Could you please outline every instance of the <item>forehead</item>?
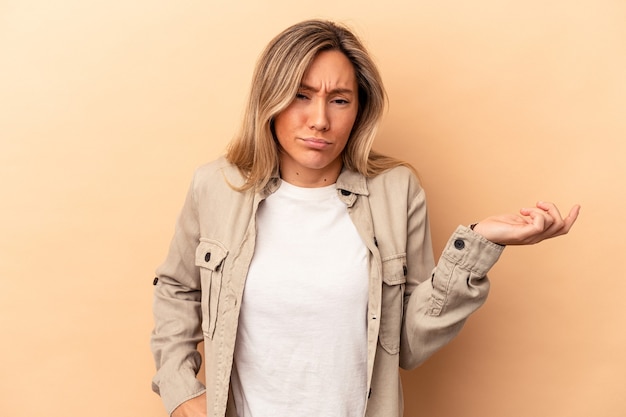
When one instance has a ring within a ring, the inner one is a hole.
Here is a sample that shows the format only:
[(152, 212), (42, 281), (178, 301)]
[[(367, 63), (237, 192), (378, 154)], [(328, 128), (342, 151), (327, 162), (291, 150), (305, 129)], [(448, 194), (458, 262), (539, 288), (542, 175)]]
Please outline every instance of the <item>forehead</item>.
[(356, 85), (356, 78), (354, 66), (343, 52), (336, 50), (329, 50), (318, 53), (305, 72), (302, 79), (302, 84), (309, 87), (316, 88), (330, 87), (337, 88), (337, 87), (354, 89)]

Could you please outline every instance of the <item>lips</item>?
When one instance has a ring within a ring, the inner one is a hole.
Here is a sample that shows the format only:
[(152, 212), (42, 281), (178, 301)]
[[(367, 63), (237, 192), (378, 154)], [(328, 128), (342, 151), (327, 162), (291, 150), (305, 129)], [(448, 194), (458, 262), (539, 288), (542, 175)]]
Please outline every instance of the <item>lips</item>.
[(313, 149), (323, 149), (328, 147), (332, 145), (332, 143), (324, 139), (313, 137), (308, 137), (304, 138), (300, 138), (300, 139), (305, 145), (306, 146)]

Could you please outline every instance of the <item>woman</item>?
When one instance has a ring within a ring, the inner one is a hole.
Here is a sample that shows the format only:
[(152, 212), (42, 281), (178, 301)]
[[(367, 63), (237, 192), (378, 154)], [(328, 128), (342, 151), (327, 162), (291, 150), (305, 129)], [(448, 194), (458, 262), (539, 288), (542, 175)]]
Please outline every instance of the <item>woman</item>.
[[(156, 272), (154, 305), (155, 325), (151, 342), (158, 370), (152, 384), (172, 416), (401, 416), (403, 411), (399, 367), (413, 369), (457, 335), (468, 316), (484, 303), (490, 285), (485, 275), (499, 257), (505, 245), (530, 244), (567, 233), (577, 218), (579, 207), (575, 206), (564, 220), (552, 203), (541, 203), (516, 215), (492, 216), (470, 227), (459, 226), (451, 237), (436, 267), (433, 258), (424, 192), (406, 163), (373, 152), (371, 148), (386, 99), (380, 75), (364, 47), (348, 29), (328, 21), (310, 20), (291, 26), (272, 40), (258, 61), (240, 134), (232, 142), (225, 156), (200, 168), (196, 172), (180, 216), (167, 259)], [(206, 388), (195, 378), (202, 362), (196, 348), (204, 340)]]

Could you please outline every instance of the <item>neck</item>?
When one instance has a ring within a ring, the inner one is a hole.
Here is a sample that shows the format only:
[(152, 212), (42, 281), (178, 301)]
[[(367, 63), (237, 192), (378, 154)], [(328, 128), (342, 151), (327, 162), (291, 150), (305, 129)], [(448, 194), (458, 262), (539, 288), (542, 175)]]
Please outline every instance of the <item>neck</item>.
[(341, 158), (337, 162), (321, 169), (316, 169), (306, 168), (299, 166), (294, 166), (286, 161), (281, 161), (280, 172), (281, 179), (293, 185), (306, 188), (315, 188), (327, 186), (335, 183), (341, 171), (342, 167)]

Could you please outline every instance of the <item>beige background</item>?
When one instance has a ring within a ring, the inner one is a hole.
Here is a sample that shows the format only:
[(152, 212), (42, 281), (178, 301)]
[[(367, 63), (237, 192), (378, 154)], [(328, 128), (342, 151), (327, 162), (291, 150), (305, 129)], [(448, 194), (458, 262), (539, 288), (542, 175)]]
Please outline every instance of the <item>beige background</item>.
[(296, 5), (291, 1), (169, 1), (1, 0), (0, 9), (0, 415), (16, 417), (55, 416), (165, 416), (159, 398), (149, 390), (154, 367), (148, 347), (153, 269), (163, 260), (193, 168), (219, 155), (237, 127), (256, 55), (275, 33), (298, 20), (322, 16), (349, 23), (362, 37), (378, 61), (387, 85), (391, 104), (376, 145), (379, 150), (407, 159), (418, 168), (428, 193), (437, 252), (457, 224), (471, 222), (491, 214), (514, 211), (539, 199), (553, 200), (565, 210), (575, 203), (583, 204), (582, 216), (571, 235), (531, 247), (509, 248), (491, 274), (494, 289), (485, 307), (471, 319), (461, 336), (418, 370), (404, 374), (407, 416), (452, 417), (496, 416), (615, 417), (626, 415), (625, 245), (626, 55), (626, 3), (622, 0), (538, 1), (462, 0), (350, 1), (323, 0)]

